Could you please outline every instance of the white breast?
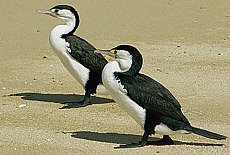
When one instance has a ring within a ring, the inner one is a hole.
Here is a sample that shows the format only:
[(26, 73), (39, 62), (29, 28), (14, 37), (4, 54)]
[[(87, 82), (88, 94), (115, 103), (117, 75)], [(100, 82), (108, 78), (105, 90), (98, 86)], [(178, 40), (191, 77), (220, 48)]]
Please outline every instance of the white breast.
[(69, 45), (65, 40), (61, 38), (61, 36), (60, 32), (61, 32), (67, 27), (64, 25), (59, 25), (52, 30), (50, 36), (50, 42), (51, 46), (56, 54), (59, 58), (63, 64), (75, 79), (83, 86), (85, 86), (86, 82), (87, 82), (90, 70), (85, 67), (82, 65), (69, 54), (69, 52), (72, 50), (68, 48), (69, 46)]
[(127, 91), (121, 83), (117, 80), (116, 81), (113, 72), (119, 68), (118, 64), (115, 62), (111, 62), (107, 64), (103, 70), (102, 75), (102, 80), (104, 85), (106, 89), (112, 97), (128, 114), (144, 129), (145, 115), (145, 110), (133, 101), (127, 96)]

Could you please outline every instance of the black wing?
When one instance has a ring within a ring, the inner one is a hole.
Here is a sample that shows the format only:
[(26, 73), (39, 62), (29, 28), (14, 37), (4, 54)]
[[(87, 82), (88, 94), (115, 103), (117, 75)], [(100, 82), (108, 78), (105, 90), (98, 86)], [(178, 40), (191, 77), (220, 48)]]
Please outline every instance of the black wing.
[(188, 121), (181, 111), (181, 107), (179, 103), (176, 99), (170, 92), (169, 90), (159, 83), (151, 78), (147, 76), (142, 74), (139, 74), (135, 76), (126, 76), (118, 75), (118, 78), (121, 79), (121, 84), (123, 84), (125, 89), (127, 89), (128, 95), (130, 98), (143, 108), (155, 111), (160, 113), (168, 117), (181, 121), (189, 123), (188, 122)]
[(71, 50), (69, 54), (74, 58), (80, 63), (91, 71), (101, 74), (102, 71), (104, 67), (107, 63), (107, 60), (100, 54), (98, 54), (94, 53), (95, 47), (94, 47), (85, 40), (77, 36), (73, 35), (69, 36), (67, 36), (66, 35), (65, 40), (70, 43), (70, 46)]

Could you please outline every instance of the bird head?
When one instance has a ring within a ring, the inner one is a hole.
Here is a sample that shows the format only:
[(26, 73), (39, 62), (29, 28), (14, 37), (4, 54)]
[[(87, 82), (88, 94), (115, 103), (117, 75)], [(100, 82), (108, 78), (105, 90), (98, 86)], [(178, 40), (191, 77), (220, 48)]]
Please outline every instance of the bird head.
[(115, 59), (113, 60), (118, 62), (121, 69), (126, 71), (122, 74), (133, 75), (139, 73), (140, 70), (142, 66), (143, 61), (142, 56), (138, 50), (134, 47), (130, 45), (120, 45), (116, 47), (111, 49), (112, 50), (95, 50), (95, 53), (98, 53), (105, 54)]
[(37, 13), (40, 13), (50, 15), (50, 16), (64, 20), (66, 22), (74, 20), (78, 20), (79, 23), (79, 17), (77, 12), (72, 6), (64, 5), (58, 5), (56, 6), (55, 6), (48, 10), (37, 10)]

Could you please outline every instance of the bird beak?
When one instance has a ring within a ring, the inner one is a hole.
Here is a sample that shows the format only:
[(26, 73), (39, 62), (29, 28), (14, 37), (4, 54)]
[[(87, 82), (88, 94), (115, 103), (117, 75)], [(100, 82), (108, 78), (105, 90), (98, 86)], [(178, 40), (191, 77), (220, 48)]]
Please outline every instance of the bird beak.
[(56, 17), (56, 19), (59, 15), (59, 14), (51, 10), (37, 10), (36, 13), (46, 14), (52, 16), (52, 17)]
[(94, 53), (98, 53), (107, 55), (113, 58), (116, 58), (117, 55), (115, 54), (115, 50), (95, 50)]

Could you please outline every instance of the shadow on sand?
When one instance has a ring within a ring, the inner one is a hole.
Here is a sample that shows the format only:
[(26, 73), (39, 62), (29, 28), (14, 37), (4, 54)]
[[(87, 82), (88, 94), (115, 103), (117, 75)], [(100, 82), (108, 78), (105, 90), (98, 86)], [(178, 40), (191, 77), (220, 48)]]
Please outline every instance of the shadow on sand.
[[(94, 141), (110, 143), (121, 144), (127, 144), (135, 142), (136, 143), (141, 140), (142, 136), (140, 135), (127, 134), (111, 133), (102, 133), (87, 131), (80, 131), (76, 132), (60, 132), (66, 134), (71, 134), (71, 137), (77, 138)], [(174, 140), (175, 145), (185, 145), (202, 146), (223, 146), (223, 144), (214, 144), (208, 143), (190, 142), (186, 142), (178, 141)], [(150, 137), (149, 140), (149, 141), (153, 141), (160, 140), (159, 138), (154, 138)]]
[[(84, 95), (70, 94), (52, 94), (34, 93), (19, 93), (15, 94), (11, 94), (7, 96), (19, 96), (23, 99), (26, 100), (39, 101), (48, 102), (52, 102), (56, 103), (65, 104), (69, 102), (76, 102), (81, 101), (84, 97)], [(115, 102), (111, 99), (110, 99), (99, 97), (92, 96), (91, 99), (91, 103), (96, 104), (103, 104), (113, 102)]]

